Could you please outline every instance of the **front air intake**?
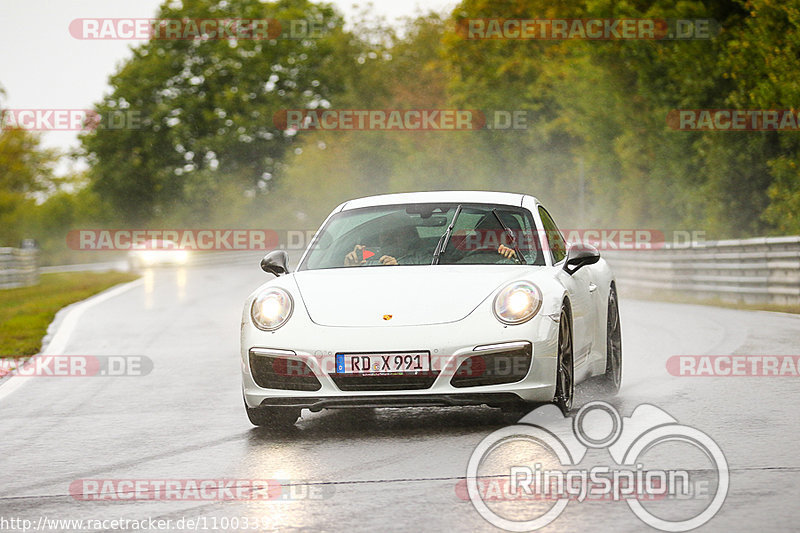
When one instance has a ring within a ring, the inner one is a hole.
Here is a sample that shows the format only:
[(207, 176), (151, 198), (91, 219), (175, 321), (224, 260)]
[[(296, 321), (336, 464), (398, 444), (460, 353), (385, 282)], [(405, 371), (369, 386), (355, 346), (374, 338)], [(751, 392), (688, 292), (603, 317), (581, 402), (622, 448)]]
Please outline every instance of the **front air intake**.
[(307, 391), (317, 391), (321, 389), (321, 384), (309, 366), (302, 360), (289, 357), (256, 353), (251, 350), (249, 354), (249, 361), (251, 373), (254, 381), (259, 387), (273, 389)]
[(484, 350), (468, 357), (462, 361), (450, 382), (452, 386), (457, 388), (504, 384), (518, 382), (526, 377), (530, 368), (532, 359), (532, 348), (530, 343), (515, 343), (509, 345), (507, 349), (500, 346), (491, 350)]

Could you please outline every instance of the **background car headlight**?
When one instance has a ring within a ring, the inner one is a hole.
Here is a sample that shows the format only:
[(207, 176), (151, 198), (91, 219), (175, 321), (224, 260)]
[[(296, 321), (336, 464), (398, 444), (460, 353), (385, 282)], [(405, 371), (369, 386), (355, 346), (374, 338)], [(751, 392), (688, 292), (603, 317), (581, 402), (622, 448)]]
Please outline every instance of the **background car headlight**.
[(521, 324), (531, 319), (537, 313), (541, 306), (542, 300), (541, 292), (535, 284), (525, 281), (518, 281), (508, 285), (500, 291), (494, 299), (493, 310), (495, 315), (499, 321), (508, 324)]
[(289, 293), (282, 289), (278, 288), (272, 288), (264, 291), (255, 298), (251, 306), (251, 317), (255, 326), (262, 330), (271, 331), (278, 329), (289, 319), (293, 311), (293, 301)]
[(140, 253), (140, 260), (146, 265), (152, 264), (157, 258), (156, 254), (152, 251), (144, 251)]

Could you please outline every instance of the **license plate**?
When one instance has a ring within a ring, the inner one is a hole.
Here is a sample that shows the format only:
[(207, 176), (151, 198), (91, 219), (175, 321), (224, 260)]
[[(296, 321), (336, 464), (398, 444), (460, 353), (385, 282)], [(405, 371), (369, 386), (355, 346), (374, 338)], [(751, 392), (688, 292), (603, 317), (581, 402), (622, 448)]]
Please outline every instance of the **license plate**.
[(336, 374), (398, 374), (422, 372), (430, 371), (430, 357), (428, 352), (409, 352), (405, 353), (375, 354), (352, 354), (336, 353)]

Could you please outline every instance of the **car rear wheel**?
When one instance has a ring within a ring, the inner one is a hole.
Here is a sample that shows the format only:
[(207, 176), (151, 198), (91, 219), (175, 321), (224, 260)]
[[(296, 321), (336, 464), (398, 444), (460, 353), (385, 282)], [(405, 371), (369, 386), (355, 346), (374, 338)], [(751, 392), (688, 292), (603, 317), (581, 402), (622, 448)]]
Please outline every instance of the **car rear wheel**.
[(562, 411), (565, 415), (572, 409), (574, 392), (574, 374), (572, 340), (572, 326), (569, 315), (566, 308), (562, 308), (559, 323), (558, 350), (558, 364), (556, 376), (556, 387), (553, 401)]
[(607, 332), (607, 347), (606, 370), (601, 380), (604, 391), (609, 394), (616, 394), (619, 390), (621, 385), (622, 371), (622, 353), (621, 332), (618, 305), (616, 291), (613, 285), (610, 291), (608, 305)]
[(245, 402), (245, 407), (247, 415), (251, 423), (256, 426), (269, 428), (277, 430), (286, 429), (293, 426), (300, 415), (300, 409), (295, 408), (277, 407), (263, 407), (249, 408)]

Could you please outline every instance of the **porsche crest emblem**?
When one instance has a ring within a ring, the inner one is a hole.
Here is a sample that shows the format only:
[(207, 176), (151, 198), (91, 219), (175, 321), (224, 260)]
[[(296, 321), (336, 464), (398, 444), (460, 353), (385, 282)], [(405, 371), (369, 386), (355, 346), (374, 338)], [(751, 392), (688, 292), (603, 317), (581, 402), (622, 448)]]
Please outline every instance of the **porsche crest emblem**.
[(382, 316), (383, 320), (387, 321), (392, 319), (393, 315), (389, 314), (386, 314)]

